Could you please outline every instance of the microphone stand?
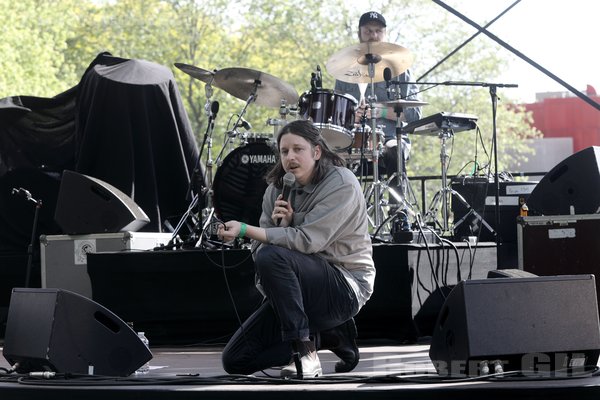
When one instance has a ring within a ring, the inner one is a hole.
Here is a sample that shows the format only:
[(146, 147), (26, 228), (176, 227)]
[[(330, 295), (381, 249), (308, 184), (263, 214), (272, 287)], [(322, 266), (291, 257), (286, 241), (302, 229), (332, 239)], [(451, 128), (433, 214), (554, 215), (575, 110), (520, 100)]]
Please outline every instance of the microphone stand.
[(234, 124), (234, 130), (227, 132), (227, 138), (222, 148), (217, 157), (217, 165), (220, 165), (222, 156), (225, 149), (230, 143), (231, 139), (237, 135), (237, 127), (242, 125), (240, 123), (242, 119), (245, 114), (248, 107), (251, 103), (255, 101), (256, 97), (256, 92), (261, 82), (260, 80), (255, 80), (254, 84), (254, 88), (252, 92), (246, 101), (242, 111), (238, 114), (238, 118)]
[[(189, 183), (186, 199), (192, 194), (192, 200), (186, 211), (182, 216), (174, 229), (169, 242), (164, 248), (169, 248), (176, 245), (175, 242), (178, 234), (188, 217), (192, 214), (194, 209), (199, 204), (200, 198), (200, 192), (205, 191), (205, 194), (209, 193), (212, 185), (212, 168), (210, 156), (210, 152), (212, 141), (212, 135), (214, 127), (214, 121), (217, 113), (213, 114), (211, 98), (213, 93), (212, 84), (214, 77), (207, 83), (205, 87), (206, 102), (204, 107), (206, 112), (209, 116), (207, 125), (196, 163)], [(195, 183), (198, 173), (201, 169), (201, 165), (203, 150), (208, 142), (209, 163), (207, 161), (207, 170), (205, 174), (202, 178), (204, 184), (208, 186), (199, 190), (195, 187)], [(209, 182), (205, 182), (208, 175)], [(194, 220), (194, 227), (197, 223)]]
[[(390, 83), (397, 84), (433, 85), (448, 86), (473, 86), (488, 87), (490, 92), (492, 109), (492, 145), (493, 149), (492, 156), (494, 159), (494, 186), (496, 189), (494, 210), (495, 218), (496, 242), (499, 247), (502, 243), (502, 239), (499, 233), (500, 228), (499, 209), (499, 180), (498, 167), (497, 144), (497, 102), (498, 98), (497, 93), (497, 88), (515, 88), (519, 86), (516, 84), (493, 83), (481, 82), (456, 81), (434, 82), (410, 82), (390, 81)], [(497, 259), (497, 265), (499, 266), (498, 257)]]
[(38, 222), (39, 216), (39, 212), (42, 206), (42, 200), (37, 200), (32, 197), (29, 191), (21, 189), (17, 189), (13, 188), (11, 193), (14, 195), (20, 193), (25, 195), (27, 200), (33, 202), (35, 205), (34, 217), (33, 221), (31, 237), (30, 242), (27, 248), (28, 259), (27, 264), (26, 270), (25, 285), (25, 289), (30, 287), (31, 274), (33, 258), (33, 249), (35, 242)]
[(503, 239), (501, 235), (499, 212), (499, 198), (500, 188), (498, 174), (497, 138), (497, 126), (496, 122), (497, 106), (497, 86), (492, 84), (493, 85), (489, 85), (489, 92), (491, 97), (492, 111), (492, 145), (493, 149), (492, 153), (494, 158), (494, 174), (495, 196), (495, 205), (494, 209), (495, 219), (495, 232), (497, 247), (497, 268), (500, 267), (499, 257), (500, 249), (503, 245)]

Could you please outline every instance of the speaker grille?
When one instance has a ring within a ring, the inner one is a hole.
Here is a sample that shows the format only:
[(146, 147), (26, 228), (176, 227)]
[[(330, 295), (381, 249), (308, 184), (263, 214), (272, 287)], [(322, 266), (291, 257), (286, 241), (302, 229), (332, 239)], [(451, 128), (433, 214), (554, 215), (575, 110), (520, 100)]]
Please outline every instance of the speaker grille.
[(448, 297), (442, 309), (434, 330), (430, 352), (430, 356), (439, 373), (445, 375), (479, 375), (481, 361), (491, 362), (501, 360), (505, 371), (516, 370), (531, 370), (537, 367), (530, 362), (539, 354), (555, 359), (543, 367), (553, 370), (569, 367), (573, 363), (581, 363), (581, 357), (586, 365), (596, 365), (600, 351), (600, 329), (594, 275), (512, 278), (464, 281), (458, 284)]
[(152, 358), (152, 354), (136, 333), (114, 314), (100, 305), (84, 297), (68, 291), (59, 289), (33, 289), (15, 288), (12, 293), (8, 315), (3, 354), (11, 365), (18, 363), (17, 373), (25, 373), (35, 371), (49, 371), (88, 374), (91, 367), (94, 374), (112, 376), (127, 376)]

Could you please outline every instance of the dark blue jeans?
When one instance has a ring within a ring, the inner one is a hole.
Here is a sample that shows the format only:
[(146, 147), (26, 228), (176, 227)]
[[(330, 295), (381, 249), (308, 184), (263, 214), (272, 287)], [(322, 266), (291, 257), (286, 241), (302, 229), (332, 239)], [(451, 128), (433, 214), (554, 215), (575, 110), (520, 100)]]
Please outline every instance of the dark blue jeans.
[(268, 245), (263, 247), (256, 255), (255, 260), (256, 271), (266, 294), (266, 300), (243, 324), (233, 336), (223, 351), (222, 360), (225, 371), (234, 374), (249, 374), (276, 366), (286, 365), (291, 359), (291, 340), (304, 338), (312, 334), (338, 326), (353, 317), (358, 311), (358, 304), (355, 295), (340, 271), (319, 256), (308, 255), (280, 247)]

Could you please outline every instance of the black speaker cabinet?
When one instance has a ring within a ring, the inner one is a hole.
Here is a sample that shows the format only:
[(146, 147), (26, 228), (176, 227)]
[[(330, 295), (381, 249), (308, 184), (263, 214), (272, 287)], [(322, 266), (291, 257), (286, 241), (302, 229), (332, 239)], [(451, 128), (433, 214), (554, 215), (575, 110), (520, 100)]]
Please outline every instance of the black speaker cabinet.
[(82, 296), (61, 289), (40, 289), (14, 288), (12, 294), (8, 314), (3, 354), (7, 361), (12, 365), (18, 362), (17, 372), (48, 371), (113, 376), (126, 376), (134, 372), (141, 366), (152, 358), (152, 353), (129, 326), (106, 308)]
[(530, 196), (527, 203), (532, 214), (543, 215), (594, 214), (600, 210), (600, 147), (593, 146), (582, 150), (566, 158), (550, 170), (541, 180)]
[(495, 363), (502, 366), (504, 371), (522, 371), (526, 373), (557, 373), (596, 365), (600, 352), (600, 329), (594, 275), (566, 275), (560, 276), (525, 278), (510, 278), (461, 281), (448, 296), (438, 317), (432, 338), (429, 355), (439, 374), (457, 376), (485, 374), (485, 364), (493, 373)]
[(150, 221), (147, 215), (134, 201), (121, 191), (107, 183), (96, 178), (70, 171), (64, 170), (60, 186), (55, 213), (55, 220), (64, 233), (69, 234), (112, 233), (122, 231), (137, 231)]

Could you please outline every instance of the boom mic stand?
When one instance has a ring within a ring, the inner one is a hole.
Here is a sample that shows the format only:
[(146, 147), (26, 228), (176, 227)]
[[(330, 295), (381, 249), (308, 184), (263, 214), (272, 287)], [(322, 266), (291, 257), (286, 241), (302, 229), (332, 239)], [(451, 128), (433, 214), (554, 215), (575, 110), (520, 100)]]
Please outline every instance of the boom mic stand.
[(390, 81), (391, 83), (398, 84), (434, 85), (437, 86), (473, 86), (488, 87), (490, 92), (492, 109), (492, 143), (493, 151), (492, 155), (494, 159), (494, 185), (496, 189), (495, 200), (495, 223), (496, 235), (498, 244), (501, 244), (501, 239), (497, 233), (500, 229), (499, 210), (499, 186), (497, 148), (497, 124), (496, 120), (497, 114), (497, 88), (515, 88), (519, 86), (515, 84), (491, 83), (483, 82), (453, 81), (435, 82), (408, 82)]
[[(201, 196), (205, 198), (201, 222), (205, 221), (205, 209), (210, 206), (212, 187), (212, 136), (214, 128), (214, 124), (219, 110), (219, 105), (218, 101), (211, 102), (212, 92), (212, 81), (206, 84), (205, 91), (207, 98), (205, 108), (208, 115), (208, 121), (195, 168), (192, 174), (187, 197), (193, 192), (191, 203), (173, 231), (171, 239), (166, 247), (176, 246), (177, 235), (189, 217), (193, 215), (194, 210), (200, 203)], [(206, 171), (202, 179), (205, 185), (199, 190), (193, 190), (197, 175), (201, 169), (202, 156), (205, 146), (208, 146), (207, 154)], [(196, 218), (192, 218), (193, 226), (190, 239), (195, 240), (195, 230), (199, 223)]]

